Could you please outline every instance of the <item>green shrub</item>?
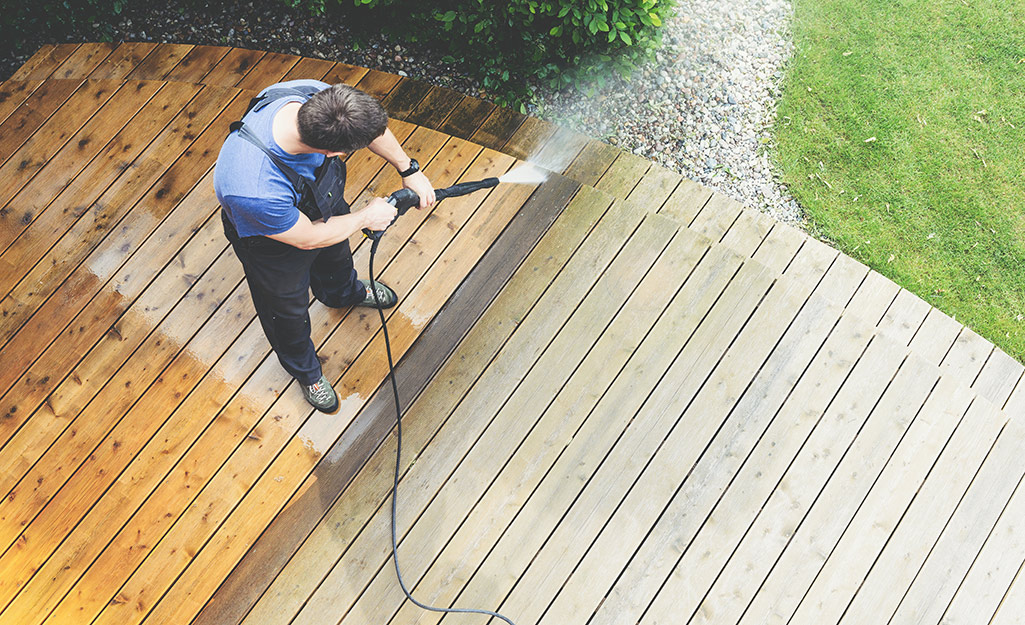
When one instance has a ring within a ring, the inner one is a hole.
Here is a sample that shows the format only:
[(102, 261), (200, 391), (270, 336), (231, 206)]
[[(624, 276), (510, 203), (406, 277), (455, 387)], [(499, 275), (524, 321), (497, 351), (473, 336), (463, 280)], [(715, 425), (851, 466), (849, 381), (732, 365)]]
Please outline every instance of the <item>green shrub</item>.
[(36, 0), (32, 2), (14, 2), (0, 14), (0, 34), (5, 46), (22, 53), (23, 42), (25, 33), (50, 33), (57, 41), (68, 33), (86, 27), (96, 27), (97, 36), (109, 38), (111, 33), (110, 22), (128, 5), (128, 0)]
[[(496, 3), (490, 0), (437, 0), (429, 5), (412, 0), (353, 0), (365, 13), (359, 20), (378, 25), (394, 35), (421, 41), (446, 51), (452, 61), (458, 60), (478, 72), (485, 88), (496, 92), (508, 103), (522, 103), (530, 98), (529, 78), (553, 89), (584, 78), (601, 78), (613, 70), (625, 74), (660, 45), (661, 25), (672, 9), (673, 0), (511, 0)], [(286, 0), (294, 6), (303, 6), (315, 13), (325, 13), (325, 0)]]

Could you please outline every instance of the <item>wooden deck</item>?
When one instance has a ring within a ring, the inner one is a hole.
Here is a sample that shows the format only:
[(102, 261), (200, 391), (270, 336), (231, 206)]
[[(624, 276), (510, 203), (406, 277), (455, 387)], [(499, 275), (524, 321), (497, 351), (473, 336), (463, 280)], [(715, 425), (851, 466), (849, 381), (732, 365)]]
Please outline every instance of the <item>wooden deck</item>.
[[(394, 417), (376, 313), (311, 306), (314, 339), (343, 400), (338, 415), (313, 413), (273, 358), (254, 315), (239, 264), (223, 238), (209, 176), (220, 142), (255, 90), (281, 79), (308, 77), (356, 85), (382, 99), (398, 137), (438, 186), (502, 173), (527, 159), (554, 171), (541, 186), (506, 185), (403, 217), (382, 241), (377, 270), (401, 295), (388, 320), (405, 407), (399, 533), (402, 572), (419, 600), (438, 605), (498, 609), (519, 624), (755, 623), (1025, 623), (1025, 421), (1025, 368), (953, 320), (848, 257), (667, 170), (566, 130), (441, 88), (328, 61), (236, 49), (166, 44), (85, 44), (45, 46), (0, 91), (0, 623), (222, 624), (423, 623), (441, 620), (405, 601), (390, 564), (389, 507), (395, 459)], [(348, 192), (356, 205), (399, 187), (397, 175), (371, 154), (350, 157)], [(368, 249), (356, 246), (357, 267), (366, 268)]]

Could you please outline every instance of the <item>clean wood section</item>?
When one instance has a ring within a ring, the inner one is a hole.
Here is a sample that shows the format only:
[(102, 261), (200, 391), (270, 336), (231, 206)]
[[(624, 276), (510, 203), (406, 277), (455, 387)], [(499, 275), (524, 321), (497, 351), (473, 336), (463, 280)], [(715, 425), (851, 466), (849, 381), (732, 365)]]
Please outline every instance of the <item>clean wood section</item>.
[[(314, 341), (344, 401), (336, 416), (312, 412), (267, 349), (237, 261), (222, 237), (210, 169), (227, 125), (263, 84), (302, 76), (359, 85), (393, 111), (392, 130), (439, 185), (501, 174), (526, 157), (559, 172), (539, 187), (506, 185), (406, 215), (383, 239), (374, 269), (401, 292), (400, 305), (387, 313), (404, 412), (398, 535), (403, 575), (418, 599), (437, 605), (498, 609), (520, 623), (1013, 623), (1025, 604), (1023, 514), (1025, 368), (971, 332), (848, 257), (656, 165), (547, 123), (422, 83), (325, 60), (207, 46), (130, 43), (45, 46), (0, 91), (0, 341), (0, 623), (220, 624), (431, 622), (442, 620), (404, 601), (390, 561), (390, 490), (396, 450), (392, 401), (377, 314), (310, 305)], [(396, 173), (370, 154), (351, 155), (347, 196), (357, 208), (401, 185)], [(370, 248), (354, 237), (356, 265), (365, 274)]]

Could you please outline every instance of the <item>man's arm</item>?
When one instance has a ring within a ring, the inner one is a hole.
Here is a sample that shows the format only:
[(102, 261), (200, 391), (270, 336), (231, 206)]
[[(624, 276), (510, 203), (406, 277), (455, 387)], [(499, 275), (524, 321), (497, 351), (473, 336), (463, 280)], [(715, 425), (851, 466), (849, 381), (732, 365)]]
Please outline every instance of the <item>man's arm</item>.
[[(385, 132), (368, 146), (369, 150), (387, 161), (400, 172), (404, 171), (409, 168), (411, 162), (391, 130), (386, 128)], [(414, 191), (420, 198), (420, 208), (425, 208), (434, 204), (436, 199), (433, 186), (424, 173), (420, 171), (402, 179), (404, 187)]]
[(365, 228), (376, 231), (385, 230), (397, 216), (397, 210), (383, 198), (375, 198), (363, 209), (355, 213), (335, 216), (326, 222), (320, 220), (312, 221), (305, 215), (300, 212), (298, 220), (289, 230), (268, 237), (301, 249), (315, 249), (329, 246), (347, 239), (355, 233)]

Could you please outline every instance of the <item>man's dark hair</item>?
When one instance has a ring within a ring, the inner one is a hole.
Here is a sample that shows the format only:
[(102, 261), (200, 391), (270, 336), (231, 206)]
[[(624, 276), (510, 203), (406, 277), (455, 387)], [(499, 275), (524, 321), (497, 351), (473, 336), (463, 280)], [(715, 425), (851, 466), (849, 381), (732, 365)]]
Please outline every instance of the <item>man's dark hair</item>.
[(314, 94), (298, 111), (298, 129), (302, 142), (315, 149), (350, 153), (367, 146), (384, 133), (387, 127), (387, 113), (376, 99), (364, 92), (344, 84), (338, 84)]

